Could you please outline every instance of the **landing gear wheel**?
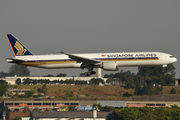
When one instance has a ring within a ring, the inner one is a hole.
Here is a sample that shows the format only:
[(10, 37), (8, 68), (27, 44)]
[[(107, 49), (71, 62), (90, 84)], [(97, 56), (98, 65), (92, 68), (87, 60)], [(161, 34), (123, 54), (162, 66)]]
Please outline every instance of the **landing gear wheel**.
[(91, 75), (93, 74), (97, 74), (96, 73), (95, 71), (91, 71)]
[(87, 72), (83, 74), (86, 76), (89, 76), (89, 73)]
[(89, 76), (93, 74), (97, 74), (96, 73), (95, 71), (92, 71), (84, 73), (85, 76)]

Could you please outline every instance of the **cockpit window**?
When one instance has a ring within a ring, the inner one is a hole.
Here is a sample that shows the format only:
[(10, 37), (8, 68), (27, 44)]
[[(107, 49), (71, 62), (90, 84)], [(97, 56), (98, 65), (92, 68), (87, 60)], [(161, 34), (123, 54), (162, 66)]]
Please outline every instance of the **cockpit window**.
[(171, 58), (176, 58), (173, 56), (168, 56)]

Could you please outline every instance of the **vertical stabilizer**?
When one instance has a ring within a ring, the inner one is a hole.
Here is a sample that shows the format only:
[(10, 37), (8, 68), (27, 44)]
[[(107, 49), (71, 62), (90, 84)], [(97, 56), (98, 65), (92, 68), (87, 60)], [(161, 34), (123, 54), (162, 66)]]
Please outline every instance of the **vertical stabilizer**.
[(8, 40), (14, 54), (16, 56), (31, 55), (33, 55), (33, 53), (29, 50), (17, 39), (11, 34), (6, 34)]

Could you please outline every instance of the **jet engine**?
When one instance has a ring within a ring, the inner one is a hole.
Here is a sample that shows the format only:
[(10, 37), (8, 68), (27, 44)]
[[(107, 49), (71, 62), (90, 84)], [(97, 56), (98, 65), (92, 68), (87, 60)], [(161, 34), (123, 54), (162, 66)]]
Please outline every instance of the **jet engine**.
[(118, 69), (116, 65), (116, 62), (114, 61), (104, 61), (103, 63), (102, 61), (101, 68), (107, 71), (117, 71)]

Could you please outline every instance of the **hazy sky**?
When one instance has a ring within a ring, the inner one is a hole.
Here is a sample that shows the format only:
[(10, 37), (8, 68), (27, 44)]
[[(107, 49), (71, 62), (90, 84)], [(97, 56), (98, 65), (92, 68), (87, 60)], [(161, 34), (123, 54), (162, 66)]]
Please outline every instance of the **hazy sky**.
[[(168, 53), (174, 55), (180, 61), (180, 0), (50, 0), (4, 0), (0, 2), (0, 56), (0, 71), (7, 72), (11, 64), (6, 62), (5, 57), (14, 57), (13, 53), (6, 38), (5, 34), (10, 33), (15, 36), (28, 48), (35, 54), (56, 54), (59, 50), (71, 53), (118, 52), (127, 52), (156, 51)], [(46, 70), (38, 68), (29, 68), (31, 75), (39, 75), (65, 73), (69, 76), (74, 75), (78, 76), (81, 73), (87, 70), (71, 69), (64, 69)], [(176, 78), (180, 78), (180, 70), (179, 61), (174, 64), (176, 68)], [(137, 67), (131, 68), (119, 68), (119, 70), (130, 70), (136, 73), (137, 71)], [(103, 75), (105, 73), (109, 74), (113, 72), (106, 72), (102, 71)]]

